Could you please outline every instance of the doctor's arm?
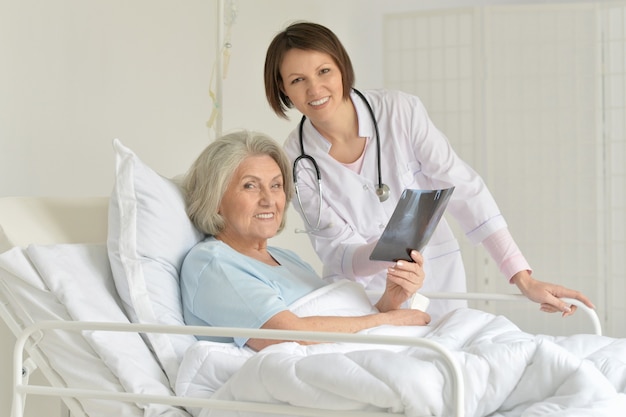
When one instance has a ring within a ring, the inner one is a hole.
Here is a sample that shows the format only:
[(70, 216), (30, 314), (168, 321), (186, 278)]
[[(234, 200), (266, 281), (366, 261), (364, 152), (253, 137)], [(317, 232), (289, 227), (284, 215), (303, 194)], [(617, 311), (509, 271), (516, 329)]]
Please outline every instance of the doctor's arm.
[(507, 228), (503, 228), (492, 234), (482, 242), (484, 246), (498, 265), (500, 270), (512, 283), (516, 284), (522, 294), (531, 300), (540, 304), (540, 309), (545, 312), (562, 312), (564, 317), (571, 315), (575, 312), (577, 306), (569, 305), (559, 298), (563, 297), (577, 299), (589, 307), (594, 308), (590, 300), (583, 294), (577, 291), (558, 285), (540, 281), (533, 278), (531, 269)]
[(569, 305), (562, 300), (563, 297), (575, 299), (580, 301), (590, 308), (596, 308), (593, 304), (585, 295), (578, 291), (569, 289), (560, 285), (543, 282), (535, 279), (530, 275), (529, 271), (525, 270), (517, 273), (512, 277), (511, 282), (515, 283), (523, 294), (531, 300), (541, 304), (540, 310), (551, 313), (558, 312), (562, 312), (563, 317), (571, 315), (576, 311), (576, 305)]
[(326, 275), (340, 276), (366, 284), (370, 281), (364, 282), (359, 281), (359, 277), (369, 277), (378, 273), (393, 265), (391, 262), (370, 261), (369, 257), (377, 241), (367, 243), (365, 237), (347, 223), (345, 218), (346, 214), (342, 215), (326, 202), (322, 200), (322, 206), (319, 212), (317, 205), (306, 203), (315, 200), (318, 191), (309, 185), (309, 180), (305, 175), (301, 175), (301, 186), (300, 190), (302, 206), (298, 203), (297, 197), (292, 200), (293, 207), (303, 221), (306, 228), (307, 224), (304, 220), (305, 215), (315, 224), (321, 212), (320, 230), (307, 230), (308, 235), (315, 250), (325, 267)]

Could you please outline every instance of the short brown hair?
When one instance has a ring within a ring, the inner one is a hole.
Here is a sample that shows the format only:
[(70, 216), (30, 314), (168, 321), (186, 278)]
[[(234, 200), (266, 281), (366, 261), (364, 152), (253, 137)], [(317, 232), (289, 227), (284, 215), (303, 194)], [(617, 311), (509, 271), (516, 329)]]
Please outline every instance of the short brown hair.
[(325, 53), (331, 56), (340, 70), (342, 77), (344, 99), (348, 99), (355, 80), (354, 72), (349, 55), (335, 34), (327, 28), (319, 24), (308, 22), (298, 22), (290, 25), (283, 31), (277, 34), (269, 45), (266, 55), (264, 70), (264, 78), (266, 97), (271, 107), (278, 116), (287, 118), (286, 111), (294, 106), (282, 90), (283, 81), (280, 72), (280, 67), (287, 51), (294, 48), (305, 50), (311, 50)]

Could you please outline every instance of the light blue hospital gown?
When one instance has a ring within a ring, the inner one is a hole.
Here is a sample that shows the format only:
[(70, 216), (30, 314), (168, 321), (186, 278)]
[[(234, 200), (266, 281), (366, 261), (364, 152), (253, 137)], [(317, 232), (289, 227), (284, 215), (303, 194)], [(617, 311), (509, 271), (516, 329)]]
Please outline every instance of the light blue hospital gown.
[[(327, 284), (317, 274), (312, 267), (291, 251), (275, 247), (268, 247), (268, 251), (281, 266), (271, 266), (242, 254), (236, 251), (226, 244), (211, 236), (193, 247), (184, 260), (181, 271), (181, 288), (184, 317), (186, 325), (197, 325), (252, 328), (259, 328), (269, 319), (276, 314), (287, 309), (290, 304), (305, 295)], [(233, 342), (230, 338), (203, 337), (203, 339), (225, 342)], [(247, 338), (235, 338), (234, 342), (241, 347), (246, 343)]]

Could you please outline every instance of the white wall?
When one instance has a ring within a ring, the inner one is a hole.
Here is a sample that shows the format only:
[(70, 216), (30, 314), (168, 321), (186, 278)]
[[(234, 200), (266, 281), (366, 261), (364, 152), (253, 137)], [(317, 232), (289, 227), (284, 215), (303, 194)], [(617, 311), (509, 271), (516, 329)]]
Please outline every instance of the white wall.
[[(214, 134), (206, 125), (212, 105), (209, 95), (209, 82), (215, 57), (215, 30), (216, 0), (187, 0), (181, 3), (168, 0), (56, 0), (52, 2), (37, 0), (0, 0), (0, 52), (0, 195), (107, 195), (111, 190), (113, 178), (112, 138), (118, 137), (162, 175), (173, 176), (182, 173)], [(224, 85), (223, 130), (246, 128), (264, 131), (282, 141), (297, 121), (284, 121), (271, 112), (264, 96), (262, 73), (265, 50), (272, 37), (289, 22), (302, 19), (316, 21), (329, 26), (339, 35), (353, 58), (359, 88), (383, 86), (382, 43), (382, 13), (429, 7), (468, 6), (489, 3), (513, 3), (509, 1), (446, 0), (434, 3), (411, 0), (317, 0), (234, 0), (237, 12), (232, 31), (232, 57)], [(306, 259), (316, 264), (317, 258), (304, 248)], [(291, 224), (280, 241), (290, 240)], [(297, 244), (309, 243), (297, 236)], [(290, 222), (299, 223), (294, 215), (290, 215)]]
[[(208, 93), (210, 76), (215, 57), (216, 0), (88, 0), (0, 0), (0, 195), (109, 195), (113, 181), (112, 139), (118, 137), (162, 175), (173, 176), (182, 173), (214, 134), (205, 126), (212, 108)], [(238, 10), (232, 30), (232, 55), (227, 78), (224, 83), (223, 130), (246, 128), (267, 132), (281, 141), (296, 124), (296, 116), (290, 122), (279, 119), (270, 110), (265, 100), (262, 76), (265, 49), (275, 33), (293, 20), (306, 19), (328, 25), (337, 33), (352, 56), (360, 89), (383, 86), (382, 43), (382, 12), (516, 2), (456, 0), (425, 2), (413, 0), (236, 0)], [(4, 328), (0, 343), (0, 415), (8, 415), (10, 385), (8, 381), (12, 340)], [(302, 224), (291, 211), (288, 227), (274, 243), (293, 247), (318, 269), (320, 265), (305, 236), (293, 234), (293, 228)]]

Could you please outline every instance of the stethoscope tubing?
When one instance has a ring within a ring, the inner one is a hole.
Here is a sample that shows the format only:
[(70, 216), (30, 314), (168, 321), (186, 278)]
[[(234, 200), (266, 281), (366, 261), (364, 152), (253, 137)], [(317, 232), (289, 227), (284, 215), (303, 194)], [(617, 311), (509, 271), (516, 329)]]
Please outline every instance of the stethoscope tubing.
[[(303, 127), (307, 116), (303, 115), (299, 124), (299, 129), (300, 155), (293, 161), (293, 177), (296, 196), (301, 209), (302, 214), (307, 224), (315, 231), (320, 231), (322, 195), (322, 190), (321, 171), (315, 159), (310, 155), (305, 153), (303, 139)], [(298, 185), (297, 166), (302, 160), (306, 160), (310, 161), (315, 171), (318, 184), (318, 195), (319, 199), (318, 218), (316, 226), (313, 226), (309, 220), (304, 210), (300, 197)], [(356, 89), (352, 89), (363, 101), (368, 109), (370, 115), (374, 126), (376, 138), (377, 168), (377, 182), (376, 193), (381, 202), (386, 200), (389, 195), (389, 187), (382, 182), (381, 155), (381, 149), (379, 128), (372, 108), (365, 96)]]
[[(302, 154), (296, 158), (293, 164), (293, 174), (295, 193), (304, 218), (306, 222), (313, 230), (318, 231), (320, 230), (321, 215), (322, 197), (322, 188), (321, 173), (316, 161), (313, 157), (307, 154)], [(300, 195), (299, 190), (296, 171), (297, 169), (297, 164), (304, 159), (309, 160), (312, 164), (316, 173), (316, 175), (318, 186), (318, 195), (319, 199), (318, 206), (318, 217), (316, 225), (314, 226), (311, 224), (304, 210)]]

